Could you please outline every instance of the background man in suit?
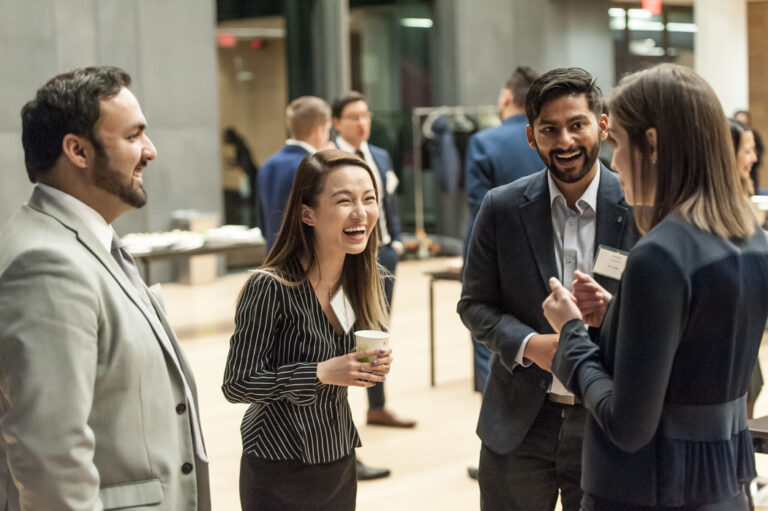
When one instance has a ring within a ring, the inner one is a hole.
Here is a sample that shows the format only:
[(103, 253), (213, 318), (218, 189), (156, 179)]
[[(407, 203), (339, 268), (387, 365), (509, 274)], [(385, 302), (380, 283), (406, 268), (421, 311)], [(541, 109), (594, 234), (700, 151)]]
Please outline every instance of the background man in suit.
[[(618, 178), (597, 161), (599, 143), (605, 136), (607, 117), (601, 114), (600, 91), (587, 71), (572, 68), (551, 70), (533, 83), (526, 98), (527, 134), (530, 145), (538, 151), (547, 169), (490, 191), (484, 199), (474, 226), (464, 273), (464, 283), (458, 312), (471, 333), (493, 353), (490, 376), (484, 394), (477, 431), (482, 441), (479, 471), (482, 509), (489, 510), (552, 511), (560, 491), (564, 511), (578, 510), (581, 497), (580, 481), (581, 449), (585, 411), (548, 370), (558, 341), (542, 313), (541, 302), (549, 293), (548, 277), (564, 278), (569, 289), (576, 269), (590, 274), (593, 260), (601, 245), (627, 251), (637, 238), (630, 210), (623, 197)], [(594, 275), (604, 288), (615, 291), (619, 281)]]
[(22, 139), (28, 176), (36, 186), (30, 199), (9, 221), (0, 234), (0, 424), (0, 509), (73, 510), (132, 508), (175, 510), (210, 510), (207, 460), (200, 430), (193, 377), (159, 300), (142, 283), (134, 263), (110, 225), (118, 216), (147, 202), (142, 178), (146, 165), (158, 154), (146, 133), (146, 123), (138, 101), (128, 88), (131, 76), (116, 67), (91, 67), (53, 77), (22, 110)]
[(257, 177), (257, 187), (263, 214), (265, 228), (264, 232), (268, 251), (274, 242), (281, 225), (283, 213), (298, 166), (305, 156), (328, 147), (330, 134), (330, 108), (326, 102), (320, 98), (312, 96), (303, 96), (291, 101), (286, 110), (286, 120), (291, 137), (285, 143), (283, 148), (269, 157), (260, 168)]
[[(515, 69), (501, 90), (497, 102), (499, 116), (502, 121), (501, 125), (482, 130), (472, 136), (469, 141), (466, 158), (466, 187), (469, 215), (464, 247), (464, 255), (465, 259), (474, 222), (486, 193), (491, 189), (512, 182), (517, 179), (532, 174), (544, 166), (537, 152), (529, 146), (526, 135), (525, 97), (532, 83), (541, 75), (528, 66), (522, 66)], [(490, 351), (473, 338), (475, 391), (483, 392), (490, 369)]]
[[(336, 99), (332, 105), (332, 120), (334, 128), (339, 135), (336, 139), (337, 148), (356, 154), (370, 166), (377, 179), (377, 188), (379, 192), (379, 243), (378, 262), (394, 275), (399, 258), (403, 251), (403, 246), (400, 235), (400, 221), (396, 191), (398, 180), (393, 170), (390, 156), (384, 149), (368, 144), (371, 128), (371, 116), (366, 99), (362, 94), (352, 91)], [(416, 421), (401, 418), (385, 407), (384, 385), (380, 383), (368, 389), (369, 409), (367, 413), (367, 424), (397, 427), (415, 427)], [(385, 284), (385, 294), (391, 309), (394, 279), (386, 279)]]

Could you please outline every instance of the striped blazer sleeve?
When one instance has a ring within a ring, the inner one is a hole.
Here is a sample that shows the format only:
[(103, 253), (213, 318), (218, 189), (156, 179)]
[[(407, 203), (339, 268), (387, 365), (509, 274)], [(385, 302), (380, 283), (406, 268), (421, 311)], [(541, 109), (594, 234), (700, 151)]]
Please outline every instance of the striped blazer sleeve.
[(276, 342), (299, 342), (298, 340), (280, 339), (277, 326), (281, 316), (283, 302), (286, 298), (286, 286), (267, 274), (257, 272), (247, 282), (236, 308), (235, 331), (231, 337), (222, 390), (228, 401), (239, 403), (268, 403), (284, 399), (296, 405), (311, 405), (315, 403), (320, 383), (317, 377), (317, 362), (296, 362), (277, 366), (273, 359)]

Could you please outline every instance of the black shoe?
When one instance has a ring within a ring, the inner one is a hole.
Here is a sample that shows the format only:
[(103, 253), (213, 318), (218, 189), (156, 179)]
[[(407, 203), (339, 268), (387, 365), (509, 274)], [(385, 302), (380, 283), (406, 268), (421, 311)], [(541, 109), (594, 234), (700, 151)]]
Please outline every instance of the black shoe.
[(478, 468), (473, 466), (471, 466), (467, 468), (468, 474), (471, 479), (477, 480), (478, 478)]
[(370, 467), (364, 464), (360, 461), (356, 459), (357, 479), (358, 481), (371, 480), (383, 478), (390, 476), (390, 470), (385, 468), (376, 468)]

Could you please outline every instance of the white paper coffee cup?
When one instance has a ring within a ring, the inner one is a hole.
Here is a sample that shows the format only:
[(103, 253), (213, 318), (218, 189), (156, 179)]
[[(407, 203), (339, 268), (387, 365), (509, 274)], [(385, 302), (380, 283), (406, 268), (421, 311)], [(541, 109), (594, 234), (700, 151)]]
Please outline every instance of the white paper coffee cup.
[[(357, 353), (363, 351), (370, 349), (388, 349), (390, 334), (386, 332), (374, 330), (360, 330), (355, 332), (356, 346)], [(365, 357), (359, 360), (365, 362), (370, 362), (370, 357)]]

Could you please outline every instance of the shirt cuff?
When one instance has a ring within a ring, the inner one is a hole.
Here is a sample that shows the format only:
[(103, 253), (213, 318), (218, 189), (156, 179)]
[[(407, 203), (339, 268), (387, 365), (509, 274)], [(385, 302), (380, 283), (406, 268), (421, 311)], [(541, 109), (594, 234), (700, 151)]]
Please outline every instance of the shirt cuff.
[(515, 362), (519, 365), (526, 367), (530, 366), (533, 362), (523, 356), (528, 342), (532, 336), (537, 334), (537, 332), (532, 332), (524, 338), (518, 351), (515, 358)]

